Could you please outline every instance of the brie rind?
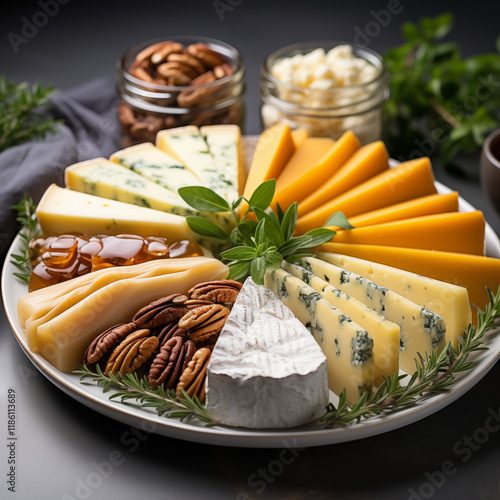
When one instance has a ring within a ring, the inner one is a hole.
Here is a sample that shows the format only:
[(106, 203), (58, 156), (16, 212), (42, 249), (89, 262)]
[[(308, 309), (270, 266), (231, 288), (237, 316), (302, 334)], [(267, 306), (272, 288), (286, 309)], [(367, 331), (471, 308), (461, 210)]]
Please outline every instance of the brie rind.
[(214, 418), (225, 425), (252, 428), (285, 428), (299, 426), (316, 420), (324, 413), (329, 397), (326, 358), (312, 335), (293, 314), (272, 292), (248, 278), (243, 286), (214, 348), (207, 371), (207, 409)]

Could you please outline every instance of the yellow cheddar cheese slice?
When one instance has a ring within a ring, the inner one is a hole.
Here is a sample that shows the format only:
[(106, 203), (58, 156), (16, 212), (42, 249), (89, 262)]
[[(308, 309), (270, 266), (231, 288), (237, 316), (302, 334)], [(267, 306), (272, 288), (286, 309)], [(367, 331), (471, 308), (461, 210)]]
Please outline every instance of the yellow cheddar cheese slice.
[[(265, 181), (277, 178), (288, 161), (295, 151), (295, 147), (290, 128), (287, 124), (279, 123), (261, 132), (257, 142), (252, 160), (243, 192), (243, 196), (247, 199), (249, 199), (257, 187)], [(247, 202), (242, 202), (241, 206), (240, 213), (244, 214), (248, 208)]]
[(292, 138), (295, 148), (296, 149), (308, 136), (308, 131), (305, 129), (296, 129), (291, 131)]
[(446, 340), (456, 349), (459, 335), (461, 335), (471, 322), (472, 316), (468, 292), (466, 288), (386, 265), (363, 259), (340, 254), (323, 252), (318, 254), (319, 258), (349, 271), (354, 272), (377, 283), (442, 316), (446, 323)]
[[(496, 294), (500, 283), (500, 259), (490, 257), (459, 253), (385, 246), (381, 245), (367, 245), (330, 242), (318, 247), (318, 252), (335, 253), (356, 257), (391, 266), (438, 280), (464, 287), (468, 290), (470, 303), (482, 309), (490, 302), (486, 287)], [(475, 308), (472, 308), (472, 320), (475, 324), (477, 316)]]
[[(349, 218), (349, 222), (356, 228), (368, 226), (399, 220), (408, 219), (412, 217), (416, 217), (441, 213), (455, 212), (459, 210), (458, 195), (457, 191), (444, 194), (435, 194), (424, 196), (357, 215)], [(342, 228), (332, 226), (328, 227), (339, 232)]]
[(302, 234), (312, 229), (322, 226), (333, 213), (340, 211), (348, 217), (386, 206), (422, 196), (438, 193), (434, 183), (434, 177), (430, 161), (427, 157), (401, 163), (398, 167), (389, 169), (373, 177), (338, 196), (299, 218), (296, 224), (296, 234)]
[(275, 195), (271, 207), (275, 210), (278, 203), (284, 212), (295, 201), (299, 201), (312, 191), (318, 188), (352, 156), (360, 148), (360, 143), (356, 136), (350, 131), (346, 131), (337, 141), (324, 137), (308, 137), (301, 143), (284, 168), (277, 179)]
[(345, 243), (380, 245), (466, 253), (484, 255), (485, 220), (481, 210), (471, 212), (456, 212), (441, 214), (435, 214), (383, 223), (349, 230), (340, 231), (334, 238), (334, 242)]
[(346, 191), (389, 168), (389, 156), (385, 144), (381, 141), (376, 141), (360, 147), (325, 183), (309, 194), (298, 203), (297, 211), (298, 217), (304, 215)]

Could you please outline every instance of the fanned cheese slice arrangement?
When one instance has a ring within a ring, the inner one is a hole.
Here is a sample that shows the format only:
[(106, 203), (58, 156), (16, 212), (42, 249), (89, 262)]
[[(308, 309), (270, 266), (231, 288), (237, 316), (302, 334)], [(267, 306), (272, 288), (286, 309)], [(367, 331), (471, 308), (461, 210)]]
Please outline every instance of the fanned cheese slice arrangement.
[(173, 129), (169, 129), (161, 131), (157, 134), (156, 143), (158, 148), (177, 159), (185, 165), (201, 179), (203, 185), (213, 190), (230, 202), (236, 200), (239, 195), (238, 164), (233, 165), (229, 168), (219, 171), (214, 158), (207, 143), (202, 136), (198, 127), (192, 125)]
[(298, 203), (297, 212), (299, 217), (313, 210), (346, 191), (389, 168), (389, 156), (385, 144), (381, 141), (378, 141), (365, 145), (356, 150), (320, 187), (309, 193)]
[(282, 269), (274, 271), (266, 271), (264, 281), (265, 286), (271, 290), (282, 302), (290, 308), (295, 315), (311, 333), (321, 347), (327, 359), (328, 367), (328, 380), (329, 388), (339, 396), (345, 388), (347, 400), (352, 403), (358, 401), (362, 394), (373, 386), (375, 375), (375, 366), (373, 352), (373, 340), (367, 331), (338, 309), (302, 280)]
[[(71, 284), (76, 292), (75, 296), (64, 295), (68, 300), (55, 299), (50, 303), (55, 312), (38, 321), (28, 340), (30, 349), (41, 355), (62, 372), (69, 372), (77, 368), (88, 345), (97, 335), (113, 325), (129, 322), (135, 312), (152, 301), (173, 293), (185, 293), (193, 286), (201, 282), (226, 278), (229, 268), (216, 259), (203, 257), (154, 261), (155, 266), (140, 264), (126, 268), (107, 268), (73, 279)], [(25, 307), (23, 302), (32, 303), (35, 296), (29, 294), (20, 298), (18, 304), (18, 316), (23, 326), (30, 321), (29, 317), (24, 321), (30, 306)], [(92, 287), (92, 281), (104, 278), (107, 284), (103, 286)], [(34, 294), (38, 299), (43, 298), (44, 288)], [(48, 292), (52, 295), (59, 284), (48, 287)], [(61, 283), (61, 289), (68, 293), (67, 283)], [(149, 276), (142, 271), (149, 269), (155, 269)]]
[(279, 203), (284, 213), (293, 202), (299, 201), (311, 191), (319, 187), (355, 153), (361, 145), (352, 131), (346, 131), (336, 142), (329, 138), (313, 137), (308, 137), (300, 144), (277, 178), (276, 189), (271, 207), (275, 209)]
[(420, 275), (409, 271), (355, 257), (333, 253), (323, 252), (318, 254), (319, 258), (345, 269), (356, 273), (377, 283), (442, 316), (446, 323), (446, 340), (456, 349), (459, 335), (462, 335), (472, 319), (471, 308), (469, 302), (469, 296), (466, 288)]
[(286, 306), (270, 291), (247, 278), (242, 288), (214, 348), (207, 370), (207, 409), (216, 420), (226, 425), (251, 428), (285, 428), (303, 425), (318, 419), (324, 412), (329, 400), (326, 358), (310, 333)]
[(415, 371), (415, 359), (419, 359), (418, 352), (423, 356), (431, 353), (434, 348), (441, 349), (445, 346), (445, 338), (446, 324), (441, 316), (372, 281), (357, 274), (316, 258), (306, 257), (301, 260), (301, 264), (308, 270), (344, 292), (362, 302), (369, 307), (400, 326), (400, 339), (401, 345), (399, 366), (405, 371), (411, 373)]
[(303, 280), (334, 306), (346, 314), (354, 321), (368, 331), (374, 342), (373, 350), (375, 366), (375, 385), (379, 385), (383, 382), (383, 378), (399, 373), (400, 327), (396, 323), (389, 321), (381, 314), (370, 308), (363, 303), (343, 292), (299, 265), (285, 262), (282, 266), (286, 271)]
[(296, 224), (296, 230), (298, 234), (302, 234), (314, 228), (321, 227), (334, 212), (341, 211), (348, 217), (414, 198), (437, 193), (434, 183), (434, 176), (429, 158), (421, 158), (405, 162), (396, 167), (385, 171), (344, 192), (309, 212), (299, 217)]

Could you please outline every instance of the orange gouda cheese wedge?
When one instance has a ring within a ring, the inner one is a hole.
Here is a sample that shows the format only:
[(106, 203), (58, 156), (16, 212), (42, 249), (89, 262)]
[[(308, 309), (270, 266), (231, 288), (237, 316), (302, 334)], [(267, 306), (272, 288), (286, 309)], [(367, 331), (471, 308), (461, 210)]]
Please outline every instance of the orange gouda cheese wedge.
[(330, 178), (314, 191), (309, 194), (298, 203), (297, 212), (298, 218), (346, 191), (389, 168), (388, 160), (389, 158), (385, 145), (382, 141), (377, 141), (359, 148)]
[(481, 211), (456, 212), (423, 216), (342, 231), (335, 236), (333, 241), (340, 243), (347, 243), (381, 245), (465, 253), (483, 255), (484, 251), (485, 219)]
[(309, 230), (323, 226), (327, 220), (333, 213), (340, 211), (349, 217), (365, 212), (418, 197), (438, 193), (434, 183), (434, 176), (429, 158), (418, 158), (401, 164), (397, 167), (385, 171), (367, 180), (299, 218), (296, 224), (296, 234), (303, 234)]
[(278, 203), (284, 212), (295, 201), (299, 201), (310, 192), (320, 186), (352, 156), (360, 147), (359, 141), (352, 132), (347, 131), (336, 141), (322, 137), (307, 137), (300, 145), (282, 171), (277, 180), (275, 195), (271, 207), (275, 210)]
[[(356, 228), (377, 224), (427, 215), (442, 213), (455, 212), (459, 210), (458, 195), (457, 191), (444, 194), (434, 194), (417, 198), (364, 213), (349, 218), (349, 222)], [(343, 230), (341, 228), (331, 226), (330, 228), (337, 231)]]
[[(489, 257), (458, 253), (396, 247), (329, 242), (317, 248), (318, 252), (331, 252), (368, 260), (409, 271), (438, 280), (465, 287), (468, 291), (470, 302), (483, 310), (489, 301), (486, 286), (494, 293), (498, 291), (500, 283), (500, 259)], [(472, 307), (473, 324), (477, 321), (476, 309)]]

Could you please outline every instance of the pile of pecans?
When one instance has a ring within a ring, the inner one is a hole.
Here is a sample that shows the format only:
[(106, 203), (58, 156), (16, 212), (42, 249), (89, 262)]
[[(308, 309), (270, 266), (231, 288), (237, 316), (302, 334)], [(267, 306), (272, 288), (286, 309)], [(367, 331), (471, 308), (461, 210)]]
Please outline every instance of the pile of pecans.
[(224, 81), (217, 85), (222, 78), (232, 75), (235, 69), (225, 57), (204, 43), (194, 43), (186, 46), (176, 41), (166, 41), (151, 45), (140, 51), (127, 69), (129, 74), (147, 84), (155, 84), (145, 88), (159, 93), (158, 100), (148, 98), (148, 102), (173, 109), (182, 109), (188, 112), (164, 114), (149, 112), (134, 106), (124, 100), (119, 103), (118, 114), (122, 127), (127, 139), (125, 145), (130, 145), (145, 141), (154, 142), (155, 136), (159, 130), (187, 125), (203, 126), (224, 123), (239, 123), (241, 111), (237, 106), (220, 109), (209, 108), (235, 91)]
[(90, 343), (83, 357), (83, 363), (91, 368), (98, 365), (105, 374), (123, 374), (137, 372), (141, 375), (147, 375), (150, 384), (154, 389), (162, 385), (167, 389), (175, 389), (178, 397), (182, 397), (183, 389), (190, 397), (197, 396), (202, 403), (205, 398), (205, 383), (207, 366), (214, 346), (241, 288), (242, 284), (232, 280), (218, 280), (197, 284), (185, 294), (176, 293), (156, 300), (137, 311), (129, 323), (115, 325), (99, 335)]

